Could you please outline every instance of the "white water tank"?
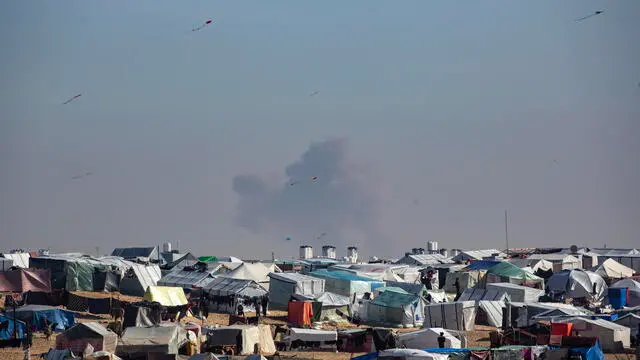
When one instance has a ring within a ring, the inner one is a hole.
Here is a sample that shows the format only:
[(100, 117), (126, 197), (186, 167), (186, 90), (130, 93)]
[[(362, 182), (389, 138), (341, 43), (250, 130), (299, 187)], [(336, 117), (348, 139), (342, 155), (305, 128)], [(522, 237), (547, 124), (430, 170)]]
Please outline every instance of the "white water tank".
[(458, 249), (452, 249), (450, 255), (452, 257), (453, 257), (457, 256), (460, 252), (460, 250)]
[(172, 246), (171, 242), (165, 242), (163, 245), (163, 252), (168, 253), (170, 253), (172, 250)]
[(322, 256), (326, 258), (333, 259), (337, 258), (336, 257), (336, 254), (335, 247), (330, 245), (326, 245), (322, 247)]
[(354, 247), (352, 246), (347, 248), (347, 256), (352, 263), (356, 263), (358, 259), (357, 247)]
[(439, 252), (443, 257), (447, 257), (448, 255), (448, 250), (445, 248), (441, 248), (439, 251)]
[(313, 249), (311, 246), (303, 245), (304, 246), (300, 246), (300, 259), (304, 260), (307, 259), (311, 259), (313, 256)]
[(438, 252), (438, 242), (436, 241), (428, 241), (427, 244), (427, 249), (429, 254), (433, 254)]

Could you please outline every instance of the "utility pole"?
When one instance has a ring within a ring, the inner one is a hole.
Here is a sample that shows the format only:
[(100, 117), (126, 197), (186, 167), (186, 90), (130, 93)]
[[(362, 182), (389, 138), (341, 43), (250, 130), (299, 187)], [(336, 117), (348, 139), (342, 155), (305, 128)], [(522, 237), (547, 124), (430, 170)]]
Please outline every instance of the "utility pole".
[(508, 214), (507, 210), (505, 210), (504, 215), (505, 234), (506, 248), (506, 252), (508, 258), (509, 256), (509, 247), (508, 228)]

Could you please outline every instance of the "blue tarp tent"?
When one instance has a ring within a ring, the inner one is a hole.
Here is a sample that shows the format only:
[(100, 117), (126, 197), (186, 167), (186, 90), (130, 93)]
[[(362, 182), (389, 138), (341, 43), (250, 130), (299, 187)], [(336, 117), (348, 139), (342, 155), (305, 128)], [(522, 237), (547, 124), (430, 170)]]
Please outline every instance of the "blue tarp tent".
[(58, 331), (62, 331), (75, 324), (75, 317), (73, 313), (56, 307), (41, 305), (26, 305), (16, 309), (16, 319), (25, 322), (26, 324), (35, 326), (36, 331), (41, 331), (44, 327), (44, 319), (47, 319), (48, 323), (50, 326), (55, 324), (54, 330)]
[(26, 335), (27, 328), (25, 323), (19, 320), (15, 320), (12, 318), (4, 314), (0, 314), (0, 340), (5, 340), (14, 339), (14, 327), (16, 330), (16, 335), (15, 333), (17, 339), (25, 339)]

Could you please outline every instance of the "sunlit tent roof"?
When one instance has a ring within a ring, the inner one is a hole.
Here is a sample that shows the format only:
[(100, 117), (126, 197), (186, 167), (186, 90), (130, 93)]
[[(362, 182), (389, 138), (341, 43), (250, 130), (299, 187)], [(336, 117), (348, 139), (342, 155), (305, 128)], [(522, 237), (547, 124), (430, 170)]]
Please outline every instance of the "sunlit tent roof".
[[(520, 284), (525, 283), (544, 283), (543, 279), (512, 264), (508, 262), (502, 262), (489, 268), (485, 277), (487, 280), (487, 282), (508, 282)], [(493, 275), (501, 279), (501, 281), (489, 281), (490, 275)]]
[(186, 305), (188, 301), (187, 300), (183, 290), (181, 287), (152, 286), (149, 286), (147, 289), (143, 299), (152, 302), (157, 302), (164, 306), (177, 306)]
[(630, 268), (621, 264), (615, 260), (611, 259), (608, 259), (603, 262), (590, 270), (603, 277), (624, 279), (633, 276), (634, 271)]
[(11, 259), (13, 262), (13, 266), (19, 267), (22, 268), (29, 268), (29, 264), (30, 254), (28, 253), (5, 253), (1, 256), (7, 259)]
[(256, 282), (252, 280), (237, 279), (220, 277), (215, 279), (205, 286), (204, 290), (211, 295), (216, 296), (225, 296), (234, 295), (250, 297), (260, 297), (267, 294), (267, 290)]
[(117, 350), (118, 353), (130, 354), (135, 353), (151, 353), (178, 354), (179, 349), (187, 340), (187, 333), (182, 327), (175, 325), (170, 326), (148, 327), (147, 328), (139, 327), (130, 327), (126, 329), (120, 340)]

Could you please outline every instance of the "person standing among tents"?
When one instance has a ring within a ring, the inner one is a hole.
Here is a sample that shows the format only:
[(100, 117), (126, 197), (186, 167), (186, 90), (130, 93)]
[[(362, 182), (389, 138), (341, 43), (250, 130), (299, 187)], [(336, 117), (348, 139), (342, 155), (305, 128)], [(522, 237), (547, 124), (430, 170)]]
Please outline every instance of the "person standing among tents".
[(456, 289), (456, 295), (459, 296), (460, 294), (460, 287), (459, 278), (456, 277), (456, 279), (454, 285)]
[(444, 335), (444, 332), (440, 332), (440, 334), (437, 339), (439, 347), (440, 348), (445, 348), (445, 345), (446, 339)]
[(269, 300), (269, 298), (268, 293), (261, 298), (261, 305), (264, 318), (265, 317), (267, 317), (267, 311)]

